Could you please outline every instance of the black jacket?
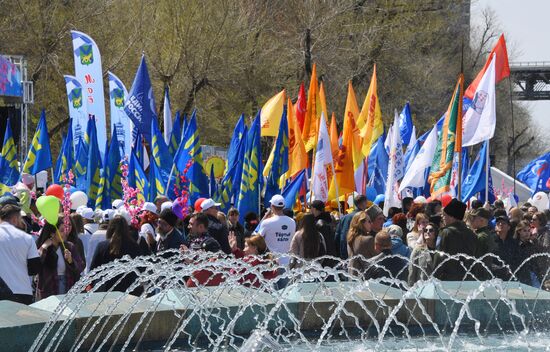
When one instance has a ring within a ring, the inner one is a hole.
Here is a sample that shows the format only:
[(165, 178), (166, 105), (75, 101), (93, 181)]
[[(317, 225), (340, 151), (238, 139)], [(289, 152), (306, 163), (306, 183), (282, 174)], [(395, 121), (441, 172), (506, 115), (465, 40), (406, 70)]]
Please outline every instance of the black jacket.
[(231, 254), (231, 249), (228, 240), (228, 229), (226, 225), (221, 223), (216, 217), (207, 214), (209, 222), (208, 227), (208, 231), (209, 235), (217, 241), (220, 245), (223, 252), (227, 254)]

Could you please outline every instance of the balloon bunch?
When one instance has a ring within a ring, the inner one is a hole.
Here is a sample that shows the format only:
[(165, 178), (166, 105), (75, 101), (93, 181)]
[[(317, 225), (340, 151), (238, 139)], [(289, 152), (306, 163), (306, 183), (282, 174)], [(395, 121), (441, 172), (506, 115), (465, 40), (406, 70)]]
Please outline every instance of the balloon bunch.
[(122, 180), (123, 196), (124, 206), (126, 210), (130, 216), (131, 220), (131, 225), (135, 228), (139, 228), (139, 223), (138, 214), (141, 210), (143, 203), (143, 199), (138, 198), (139, 191), (135, 188), (131, 187), (128, 182), (128, 167), (127, 158), (126, 156), (122, 162), (121, 161), (120, 167), (122, 174)]
[[(190, 158), (187, 163), (184, 169), (182, 174), (180, 175), (179, 182), (174, 183), (174, 192), (177, 197), (172, 206), (172, 210), (180, 219), (184, 219), (188, 215), (189, 211), (189, 206), (188, 208), (189, 200), (189, 180), (187, 174), (192, 165), (193, 165), (194, 159)], [(178, 184), (182, 185), (181, 189), (181, 193), (178, 197)]]

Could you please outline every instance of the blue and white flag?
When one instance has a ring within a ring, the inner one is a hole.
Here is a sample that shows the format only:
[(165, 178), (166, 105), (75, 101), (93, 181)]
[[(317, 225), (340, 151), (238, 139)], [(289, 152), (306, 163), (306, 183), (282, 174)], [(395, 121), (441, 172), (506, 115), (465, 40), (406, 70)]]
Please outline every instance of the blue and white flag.
[(83, 89), (81, 84), (75, 76), (64, 75), (68, 99), (69, 115), (72, 120), (72, 133), (73, 139), (72, 144), (75, 151), (78, 146), (79, 138), (84, 139), (85, 130), (87, 125), (88, 115), (86, 104), (87, 100), (83, 98)]
[(113, 73), (108, 71), (109, 83), (110, 110), (111, 124), (111, 131), (117, 130), (117, 138), (121, 146), (121, 155), (129, 157), (132, 145), (132, 138), (131, 131), (133, 130), (133, 126), (124, 109), (125, 100), (128, 95), (128, 91), (122, 81)]
[(399, 117), (396, 110), (394, 118), (393, 130), (391, 131), (390, 144), (388, 174), (386, 185), (385, 198), (383, 210), (385, 216), (388, 216), (389, 209), (392, 207), (401, 207), (401, 203), (398, 181), (402, 178), (404, 174), (403, 147), (399, 128)]
[[(83, 99), (86, 100), (86, 108), (89, 115), (94, 115), (96, 120), (97, 138), (99, 149), (102, 156), (105, 154), (106, 136), (106, 117), (104, 101), (104, 89), (103, 87), (101, 57), (98, 47), (93, 39), (86, 34), (78, 31), (71, 31), (74, 57), (75, 71), (75, 76), (82, 85), (83, 91)], [(76, 138), (76, 133), (72, 135)]]
[(156, 108), (153, 91), (146, 63), (145, 56), (143, 55), (132, 85), (131, 89), (125, 102), (124, 110), (128, 116), (144, 137), (150, 146), (152, 142), (151, 125), (153, 119), (157, 120)]
[(517, 177), (518, 180), (524, 183), (532, 190), (534, 194), (540, 191), (545, 191), (549, 189), (545, 186), (547, 181), (550, 176), (550, 152), (549, 152), (541, 156), (540, 156), (532, 161), (526, 166), (518, 172)]
[[(399, 187), (400, 191), (404, 190), (407, 187), (422, 187), (426, 184), (425, 170), (431, 167), (431, 166), (437, 145), (437, 126), (434, 126), (429, 132), (422, 146), (412, 160)], [(418, 141), (416, 145), (420, 145)]]
[(399, 116), (399, 128), (402, 141), (404, 145), (409, 145), (413, 131), (414, 126), (413, 125), (412, 118), (410, 110), (410, 104), (411, 103), (407, 102)]

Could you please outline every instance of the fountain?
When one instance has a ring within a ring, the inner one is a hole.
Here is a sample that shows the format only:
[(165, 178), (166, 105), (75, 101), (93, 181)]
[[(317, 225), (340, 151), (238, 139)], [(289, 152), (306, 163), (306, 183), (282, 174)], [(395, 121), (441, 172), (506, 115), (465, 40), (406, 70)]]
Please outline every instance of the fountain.
[[(278, 269), (276, 264), (252, 266), (241, 260), (220, 256), (212, 259), (212, 253), (186, 254), (175, 253), (170, 258), (154, 257), (124, 258), (97, 269), (82, 278), (66, 295), (49, 297), (28, 307), (7, 301), (0, 302), (0, 336), (6, 350), (55, 351), (97, 350), (110, 351), (128, 350), (143, 351), (171, 350), (246, 351), (292, 350), (305, 351), (394, 350), (442, 350), (503, 348), (507, 350), (544, 349), (550, 342), (550, 293), (515, 281), (515, 274), (531, 261), (550, 260), (549, 254), (528, 258), (507, 282), (496, 278), (483, 281), (444, 282), (431, 277), (413, 284), (391, 277), (366, 281), (351, 275), (345, 270), (346, 262), (335, 268), (323, 267), (320, 260), (305, 262), (297, 269), (286, 271), (283, 275), (290, 283), (283, 289), (276, 289), (275, 281), (264, 279), (261, 272)], [(99, 292), (98, 287), (107, 282), (120, 282), (129, 275), (137, 278), (125, 292)], [(471, 264), (484, 265), (484, 258), (468, 258)], [(210, 287), (203, 279), (209, 277), (219, 285)], [(464, 270), (471, 273), (473, 265)], [(196, 287), (188, 287), (192, 280)]]

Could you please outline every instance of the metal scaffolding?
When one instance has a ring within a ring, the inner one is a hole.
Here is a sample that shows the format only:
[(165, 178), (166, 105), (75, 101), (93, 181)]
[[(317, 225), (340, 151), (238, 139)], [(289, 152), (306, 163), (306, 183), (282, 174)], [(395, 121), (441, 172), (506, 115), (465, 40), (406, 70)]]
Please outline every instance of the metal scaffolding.
[(518, 100), (536, 101), (537, 100), (550, 100), (550, 62), (511, 62), (510, 65), (511, 77), (514, 84), (513, 95), (512, 93), (513, 99)]

